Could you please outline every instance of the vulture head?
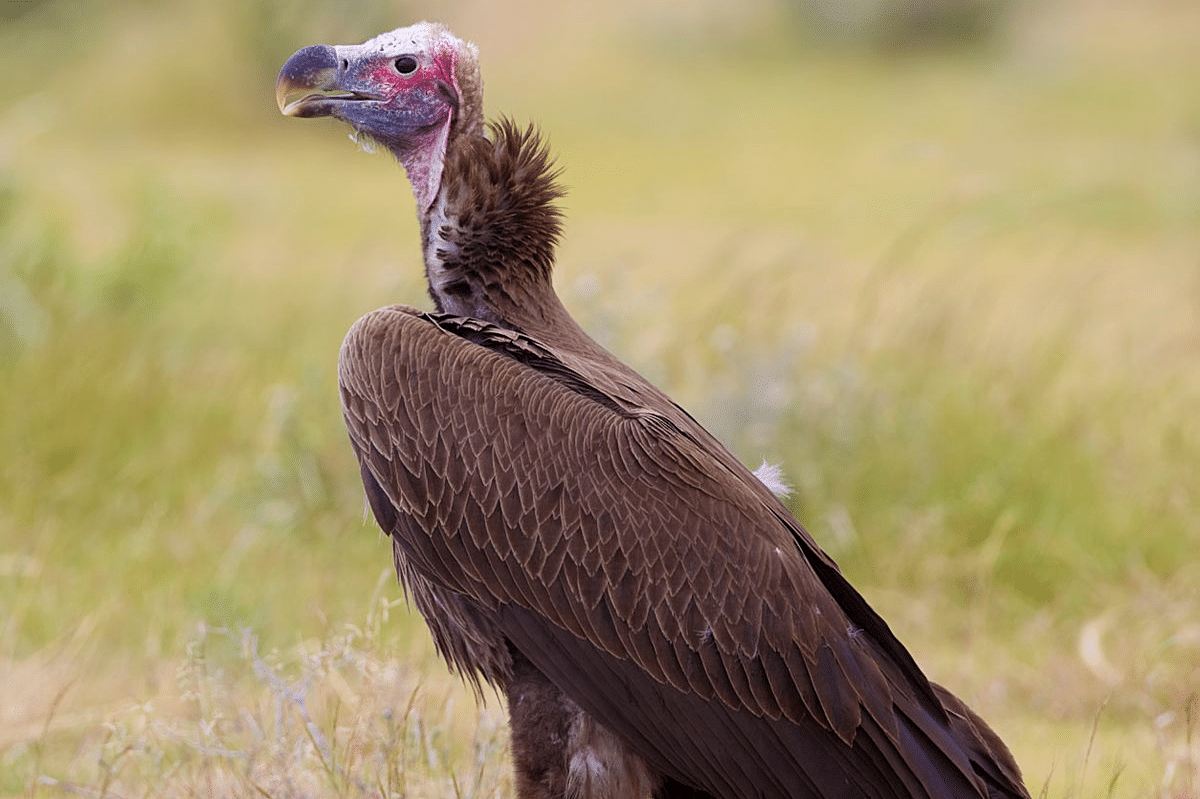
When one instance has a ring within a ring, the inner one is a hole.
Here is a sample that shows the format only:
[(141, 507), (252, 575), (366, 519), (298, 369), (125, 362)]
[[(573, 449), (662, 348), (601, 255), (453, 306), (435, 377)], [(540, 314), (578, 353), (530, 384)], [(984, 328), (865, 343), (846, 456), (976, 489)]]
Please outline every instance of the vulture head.
[(561, 221), (556, 201), (561, 195), (552, 161), (533, 127), (523, 131), (504, 120), (484, 128), (482, 89), (476, 46), (455, 37), (443, 25), (424, 22), (377, 36), (360, 45), (311, 45), (290, 56), (277, 79), (277, 101), (284, 115), (301, 118), (332, 117), (349, 124), (357, 133), (386, 147), (406, 169), (416, 199), (429, 292), (438, 311), (487, 320), (528, 332), (577, 328), (553, 292), (550, 279)]
[(283, 115), (303, 118), (334, 117), (352, 126), (357, 133), (383, 145), (402, 163), (408, 173), (421, 212), (427, 212), (434, 202), (441, 180), (442, 168), (450, 141), (464, 134), (479, 134), (483, 128), (481, 84), (476, 47), (455, 37), (442, 25), (425, 22), (387, 32), (358, 45), (313, 45), (299, 50), (284, 64), (277, 81), (276, 98)]

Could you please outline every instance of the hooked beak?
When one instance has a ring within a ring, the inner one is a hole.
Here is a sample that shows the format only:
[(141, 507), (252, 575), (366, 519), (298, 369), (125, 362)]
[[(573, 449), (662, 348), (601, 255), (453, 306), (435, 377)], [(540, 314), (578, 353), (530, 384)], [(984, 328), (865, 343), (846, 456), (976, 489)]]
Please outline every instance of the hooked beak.
[(380, 96), (348, 89), (342, 85), (344, 73), (335, 49), (327, 45), (313, 45), (302, 49), (293, 54), (283, 66), (277, 79), (276, 96), (278, 107), (285, 116), (303, 118), (333, 116), (338, 108), (345, 103), (383, 100)]

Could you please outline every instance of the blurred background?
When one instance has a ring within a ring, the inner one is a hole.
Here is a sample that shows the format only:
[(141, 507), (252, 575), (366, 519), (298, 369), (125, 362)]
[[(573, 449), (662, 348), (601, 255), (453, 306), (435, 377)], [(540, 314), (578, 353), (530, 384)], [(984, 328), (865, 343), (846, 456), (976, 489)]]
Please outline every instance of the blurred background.
[(362, 312), (392, 302), (426, 304), (411, 193), (398, 165), (358, 150), (337, 123), (285, 120), (274, 107), (274, 76), (289, 53), (312, 42), (351, 43), (429, 17), (480, 45), (489, 113), (539, 123), (563, 167), (568, 219), (556, 284), (582, 325), (708, 424), (747, 463), (780, 462), (794, 486), (793, 509), (935, 677), (967, 699), (1012, 745), (1034, 796), (1200, 797), (1200, 6), (1191, 0), (821, 0), (543, 2), (280, 0), (91, 3), (5, 0), (0, 23), (0, 373), (0, 795), (508, 796), (502, 705), (491, 696), (483, 710), (439, 662), (391, 576), (389, 547), (369, 520), (338, 410), (334, 363), (343, 333)]

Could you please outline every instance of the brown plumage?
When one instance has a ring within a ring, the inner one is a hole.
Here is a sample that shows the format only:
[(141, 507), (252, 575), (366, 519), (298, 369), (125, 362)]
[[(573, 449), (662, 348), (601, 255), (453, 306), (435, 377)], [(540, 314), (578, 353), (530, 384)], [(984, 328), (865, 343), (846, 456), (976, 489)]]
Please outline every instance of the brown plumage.
[(519, 797), (547, 797), (1027, 797), (1016, 765), (998, 737), (957, 698), (927, 680), (904, 647), (777, 498), (684, 410), (590, 339), (571, 318), (551, 288), (553, 253), (560, 227), (553, 167), (536, 134), (505, 122), (483, 129), (475, 48), (424, 22), (352, 47), (301, 49), (282, 69), (278, 89), (281, 108), (295, 116), (336, 116), (388, 147), (405, 166), (414, 185), (434, 314), (396, 305), (367, 314), (352, 327), (342, 348), (339, 373), (345, 418), (373, 513), (392, 540), (397, 572), (450, 666), (472, 682), (498, 685), (508, 699)]

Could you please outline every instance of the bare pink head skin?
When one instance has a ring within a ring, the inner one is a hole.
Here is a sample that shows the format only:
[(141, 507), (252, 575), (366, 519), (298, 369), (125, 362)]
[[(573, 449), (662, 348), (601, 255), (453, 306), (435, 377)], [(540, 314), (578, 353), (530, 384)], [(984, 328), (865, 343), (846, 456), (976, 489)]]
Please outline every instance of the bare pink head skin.
[(417, 203), (419, 216), (428, 214), (438, 194), (446, 152), (452, 137), (483, 134), (482, 90), (476, 46), (456, 38), (441, 24), (423, 22), (382, 34), (358, 45), (313, 45), (296, 52), (284, 65), (277, 81), (277, 102), (284, 115), (298, 117), (335, 117), (352, 126), (356, 132), (387, 148), (406, 169)]

